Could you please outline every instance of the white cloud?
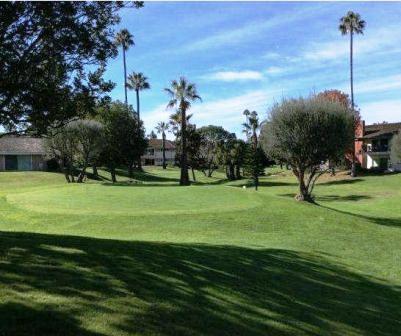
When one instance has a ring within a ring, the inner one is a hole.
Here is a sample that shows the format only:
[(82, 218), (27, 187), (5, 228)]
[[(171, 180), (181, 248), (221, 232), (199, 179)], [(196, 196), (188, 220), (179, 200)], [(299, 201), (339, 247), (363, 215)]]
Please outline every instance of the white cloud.
[[(391, 53), (395, 49), (399, 50), (399, 40), (401, 33), (399, 25), (394, 26), (388, 26), (380, 29), (367, 32), (365, 35), (355, 37), (354, 42), (354, 53), (356, 57), (365, 54), (369, 54), (373, 52), (386, 53)], [(300, 59), (296, 57), (295, 60), (320, 61), (335, 60), (339, 58), (349, 57), (349, 37), (343, 37), (335, 41), (315, 42), (310, 44), (304, 52), (300, 55)]]
[(257, 71), (253, 71), (247, 70), (249, 71), (225, 71), (217, 72), (204, 76), (203, 79), (209, 80), (226, 81), (249, 80), (259, 80), (263, 79), (263, 74)]
[(391, 122), (401, 122), (401, 99), (395, 99), (393, 100), (385, 100), (374, 102), (368, 103), (364, 103), (360, 104), (362, 118), (369, 124), (376, 122), (380, 122), (384, 121)]
[(289, 69), (287, 68), (275, 66), (272, 66), (270, 67), (266, 70), (267, 75), (268, 74), (273, 75), (282, 74), (282, 73), (287, 71)]
[(376, 79), (365, 81), (360, 83), (356, 83), (355, 87), (358, 93), (367, 93), (389, 91), (397, 89), (401, 89), (401, 74), (394, 75), (385, 77), (380, 77)]
[[(206, 102), (194, 104), (189, 113), (193, 114), (192, 120), (197, 126), (201, 126), (210, 124), (219, 125), (231, 131), (238, 129), (243, 121), (243, 117), (242, 112), (246, 109), (254, 110), (258, 111), (261, 118), (265, 117), (267, 109), (271, 103), (274, 92), (261, 90), (253, 91), (237, 96)], [(174, 111), (166, 110), (166, 105), (161, 105), (148, 112), (144, 112), (142, 115), (147, 131), (150, 132), (156, 125), (160, 121), (167, 121), (170, 114)]]

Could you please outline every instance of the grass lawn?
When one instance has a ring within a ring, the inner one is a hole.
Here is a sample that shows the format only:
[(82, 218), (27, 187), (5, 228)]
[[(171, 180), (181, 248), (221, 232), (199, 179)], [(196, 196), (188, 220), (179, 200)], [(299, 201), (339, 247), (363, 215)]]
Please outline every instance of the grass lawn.
[(274, 174), (262, 178), (260, 191), (256, 192), (251, 188), (241, 188), (247, 181), (227, 182), (218, 171), (213, 178), (206, 178), (197, 173), (198, 181), (190, 187), (177, 187), (178, 169), (150, 168), (131, 181), (120, 171), (119, 182), (112, 186), (105, 171), (101, 180), (90, 180), (83, 184), (66, 184), (63, 176), (53, 173), (28, 172), (0, 173), (0, 335), (167, 335), (401, 335), (401, 175), (369, 176), (351, 179), (344, 175), (323, 178), (315, 189), (317, 205), (296, 203), (293, 198), (298, 186), (292, 176), (277, 169), (271, 170)]

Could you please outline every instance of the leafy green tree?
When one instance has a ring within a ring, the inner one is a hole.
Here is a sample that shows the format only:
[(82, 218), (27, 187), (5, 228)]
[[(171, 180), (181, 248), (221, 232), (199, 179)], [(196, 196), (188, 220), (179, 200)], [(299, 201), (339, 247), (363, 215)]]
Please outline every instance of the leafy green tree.
[(186, 111), (190, 108), (192, 103), (198, 100), (201, 100), (201, 98), (198, 94), (195, 84), (189, 82), (182, 76), (178, 81), (174, 79), (171, 83), (171, 87), (165, 89), (170, 98), (170, 100), (167, 106), (169, 108), (177, 108), (177, 113), (179, 114), (180, 118), (181, 146), (181, 151), (180, 166), (181, 170), (180, 177), (180, 185), (186, 186), (190, 184), (188, 173), (187, 156), (187, 152), (186, 125), (187, 120)]
[(46, 141), (47, 147), (51, 157), (57, 158), (60, 166), (64, 173), (68, 182), (75, 182), (74, 174), (75, 170), (80, 170), (77, 180), (78, 184), (82, 182), (86, 174), (86, 170), (89, 165), (96, 161), (99, 156), (103, 146), (103, 126), (100, 122), (93, 120), (73, 120), (65, 125), (61, 128), (51, 129), (48, 131), (49, 136)]
[(169, 129), (169, 124), (165, 122), (159, 122), (157, 126), (156, 127), (157, 132), (162, 135), (162, 147), (163, 157), (163, 161), (162, 166), (163, 164), (163, 169), (166, 169), (166, 164), (165, 149), (166, 133)]
[(96, 162), (102, 150), (103, 146), (103, 126), (100, 122), (93, 120), (77, 120), (71, 122), (68, 127), (72, 128), (77, 139), (77, 148), (76, 159), (80, 172), (78, 176), (77, 182), (82, 182), (86, 174), (86, 170), (89, 165)]
[(128, 105), (128, 100), (127, 91), (128, 87), (127, 80), (126, 59), (126, 52), (129, 48), (131, 46), (135, 44), (133, 38), (132, 34), (126, 29), (125, 28), (116, 34), (116, 45), (122, 47), (123, 55), (123, 59), (124, 79), (124, 83), (125, 103), (127, 107)]
[(326, 164), (329, 160), (335, 162), (343, 157), (345, 151), (353, 140), (353, 118), (346, 107), (339, 102), (326, 100), (320, 97), (312, 96), (307, 98), (291, 99), (283, 99), (281, 103), (275, 104), (270, 111), (269, 122), (265, 123), (262, 129), (261, 143), (266, 153), (276, 160), (288, 163), (299, 182), (299, 193), (296, 197), (297, 200), (313, 201), (312, 192), (317, 178), (327, 171)]
[(72, 129), (69, 128), (67, 124), (62, 127), (58, 128), (50, 128), (46, 140), (45, 144), (47, 152), (50, 158), (55, 158), (64, 174), (65, 178), (68, 183), (75, 182), (74, 165), (74, 158), (76, 154), (77, 143), (77, 139)]
[(401, 130), (399, 130), (398, 134), (394, 135), (391, 141), (390, 145), (391, 161), (393, 165), (399, 163), (401, 163)]
[[(120, 21), (118, 13), (119, 9), (128, 5), (122, 2), (31, 2), (10, 2), (0, 2), (0, 122), (9, 132), (20, 133), (30, 132), (34, 134), (44, 134), (50, 125), (59, 127), (76, 116), (81, 117), (94, 110), (98, 103), (108, 99), (107, 94), (113, 87), (112, 82), (105, 82), (102, 77), (107, 59), (117, 56), (117, 49), (114, 43), (114, 25)], [(143, 3), (135, 3), (138, 8)]]
[(129, 177), (133, 177), (133, 172), (132, 168), (135, 160), (144, 153), (147, 147), (147, 141), (145, 138), (145, 131), (141, 122), (138, 129), (138, 120), (135, 116), (131, 106), (127, 108), (125, 104), (120, 102), (114, 102), (99, 108), (97, 117), (104, 125), (104, 132), (105, 142), (101, 157), (102, 162), (109, 168), (111, 175), (112, 181), (116, 183), (116, 167), (125, 165), (128, 166)]
[(245, 161), (245, 156), (247, 147), (245, 142), (240, 139), (236, 139), (235, 134), (233, 136), (225, 141), (219, 145), (218, 150), (218, 160), (219, 164), (224, 166), (225, 168), (227, 179), (232, 180), (238, 180), (242, 178), (241, 173), (241, 168), (243, 168)]
[[(363, 34), (366, 24), (365, 20), (362, 20), (359, 14), (352, 11), (348, 11), (346, 15), (340, 19), (340, 23), (338, 27), (342, 35), (350, 34), (350, 78), (351, 100), (351, 107), (353, 111), (355, 108), (354, 98), (353, 81), (353, 40), (354, 34)], [(355, 146), (353, 146), (352, 159), (351, 176), (354, 177), (356, 176), (355, 151)]]
[(218, 167), (218, 158), (219, 146), (223, 146), (224, 143), (236, 137), (234, 135), (227, 131), (221, 126), (207, 125), (197, 129), (198, 133), (199, 132), (201, 140), (199, 150), (199, 156), (201, 163), (200, 168), (206, 177), (211, 177), (213, 173)]

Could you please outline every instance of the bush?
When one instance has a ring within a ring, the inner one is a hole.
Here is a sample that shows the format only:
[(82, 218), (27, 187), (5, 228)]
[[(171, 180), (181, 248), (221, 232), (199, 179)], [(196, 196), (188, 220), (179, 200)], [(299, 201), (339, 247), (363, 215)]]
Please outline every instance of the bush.
[(299, 194), (296, 196), (297, 200), (303, 200), (312, 201), (312, 191), (315, 183), (319, 176), (327, 170), (323, 167), (326, 162), (331, 161), (336, 162), (342, 158), (352, 142), (354, 137), (352, 115), (344, 105), (338, 102), (332, 101), (315, 96), (311, 96), (307, 98), (291, 99), (285, 99), (280, 103), (275, 104), (270, 111), (269, 117), (262, 130), (261, 143), (268, 156), (278, 161), (289, 163), (299, 183)]

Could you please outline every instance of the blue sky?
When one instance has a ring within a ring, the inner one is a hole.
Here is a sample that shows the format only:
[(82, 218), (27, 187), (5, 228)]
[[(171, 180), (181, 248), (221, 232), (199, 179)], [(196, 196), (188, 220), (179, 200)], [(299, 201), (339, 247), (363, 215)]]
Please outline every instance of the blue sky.
[[(191, 110), (194, 115), (192, 120), (199, 126), (211, 124), (219, 125), (240, 135), (243, 120), (242, 111), (247, 108), (258, 111), (261, 118), (265, 118), (270, 105), (284, 97), (297, 97), (327, 89), (339, 89), (349, 92), (349, 39), (340, 34), (337, 28), (339, 19), (349, 10), (358, 11), (367, 23), (365, 35), (355, 37), (355, 58), (354, 77), (355, 101), (367, 123), (386, 121), (401, 121), (401, 3), (353, 3), (315, 2), (311, 3), (235, 2), (209, 2), (173, 3), (147, 2), (141, 10), (127, 9), (122, 10), (122, 21), (119, 28), (127, 28), (134, 36), (135, 46), (130, 48), (127, 54), (127, 71), (143, 72), (150, 79), (151, 89), (141, 94), (141, 114), (148, 132), (160, 121), (167, 121), (171, 111), (165, 109), (168, 98), (163, 90), (171, 80), (184, 76), (196, 84), (204, 102), (195, 104)], [(109, 62), (106, 78), (112, 80), (117, 84), (112, 93), (112, 98), (123, 100), (122, 55)], [(135, 105), (135, 95), (130, 91), (129, 102)]]

